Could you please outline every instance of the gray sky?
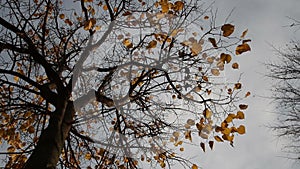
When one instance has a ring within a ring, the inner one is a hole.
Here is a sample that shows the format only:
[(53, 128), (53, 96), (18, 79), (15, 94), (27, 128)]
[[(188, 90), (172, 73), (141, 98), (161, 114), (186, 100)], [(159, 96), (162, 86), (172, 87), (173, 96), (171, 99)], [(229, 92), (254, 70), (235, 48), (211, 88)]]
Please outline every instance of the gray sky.
[(275, 137), (271, 130), (263, 126), (272, 123), (276, 117), (273, 113), (274, 107), (270, 101), (259, 96), (270, 96), (270, 91), (271, 81), (262, 74), (266, 74), (266, 69), (262, 63), (269, 62), (275, 58), (274, 51), (269, 44), (271, 44), (279, 48), (284, 48), (284, 45), (292, 39), (300, 39), (300, 30), (295, 33), (295, 30), (285, 26), (293, 23), (285, 17), (288, 16), (300, 19), (300, 0), (217, 0), (214, 7), (218, 7), (218, 18), (226, 18), (232, 9), (236, 8), (231, 16), (229, 21), (233, 21), (237, 30), (242, 31), (248, 28), (249, 30), (247, 36), (252, 39), (251, 45), (252, 51), (241, 55), (239, 62), (243, 73), (242, 81), (245, 87), (251, 91), (252, 97), (248, 99), (249, 107), (246, 113), (246, 119), (245, 123), (247, 128), (247, 134), (235, 138), (235, 148), (221, 144), (216, 144), (213, 151), (201, 152), (199, 162), (204, 169), (290, 169), (296, 169), (300, 168), (300, 163), (296, 164), (292, 161), (279, 157), (283, 155), (280, 150), (283, 143)]

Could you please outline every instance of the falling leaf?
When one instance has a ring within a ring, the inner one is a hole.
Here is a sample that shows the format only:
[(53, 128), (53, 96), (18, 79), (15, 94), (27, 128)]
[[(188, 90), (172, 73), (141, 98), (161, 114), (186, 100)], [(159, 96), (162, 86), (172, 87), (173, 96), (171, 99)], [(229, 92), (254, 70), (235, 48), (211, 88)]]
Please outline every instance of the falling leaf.
[(244, 104), (240, 104), (239, 107), (241, 110), (244, 110), (248, 108), (248, 105)]
[(235, 62), (235, 63), (232, 64), (232, 68), (234, 69), (238, 69), (239, 68), (239, 64)]
[(218, 136), (214, 136), (215, 140), (218, 142), (224, 142), (223, 139)]
[(213, 149), (214, 141), (209, 141), (209, 146), (211, 150)]
[(223, 32), (223, 36), (226, 37), (230, 36), (234, 31), (234, 26), (230, 24), (224, 24), (221, 28), (221, 29)]
[(215, 39), (213, 38), (208, 38), (208, 39), (213, 46), (213, 47), (217, 48), (217, 44)]
[(155, 48), (157, 44), (157, 41), (156, 40), (152, 40), (152, 42), (151, 40), (146, 48), (147, 49)]
[(205, 21), (206, 20), (209, 19), (209, 16), (204, 16)]
[(246, 43), (244, 43), (242, 44), (237, 46), (236, 49), (236, 55), (239, 55), (245, 52), (250, 51), (251, 51), (251, 50), (250, 46)]
[(242, 34), (240, 38), (244, 38), (246, 35), (248, 31), (248, 29), (246, 29)]
[(198, 169), (198, 166), (195, 164), (193, 164), (192, 167), (192, 169)]
[(247, 133), (246, 132), (245, 130), (245, 126), (241, 125), (237, 128), (237, 132), (242, 135), (243, 134)]

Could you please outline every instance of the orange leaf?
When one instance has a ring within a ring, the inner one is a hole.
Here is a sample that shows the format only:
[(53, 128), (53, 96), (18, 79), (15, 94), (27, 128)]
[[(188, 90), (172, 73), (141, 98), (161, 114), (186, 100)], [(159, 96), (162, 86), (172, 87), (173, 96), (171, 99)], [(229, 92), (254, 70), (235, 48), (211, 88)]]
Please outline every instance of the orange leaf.
[(103, 8), (103, 10), (108, 10), (108, 6), (106, 5), (104, 5)]
[(184, 5), (185, 4), (181, 1), (177, 1), (175, 2), (173, 7), (174, 11), (179, 11), (183, 9)]
[(236, 117), (236, 118), (240, 119), (244, 119), (245, 117), (244, 113), (242, 111), (238, 111)]
[(240, 134), (245, 134), (246, 133), (245, 128), (245, 126), (241, 125), (237, 128), (237, 132)]
[(198, 169), (198, 166), (195, 164), (193, 164), (192, 167), (192, 169)]
[(221, 28), (221, 29), (223, 32), (223, 36), (226, 37), (230, 36), (234, 31), (234, 26), (230, 24), (224, 24)]
[(65, 15), (64, 14), (60, 14), (59, 17), (60, 19), (64, 19), (65, 17)]
[(241, 44), (243, 45), (238, 45), (236, 48), (236, 55), (239, 55), (245, 52), (250, 51), (251, 51), (251, 50), (250, 46), (246, 43)]
[(128, 39), (127, 38), (123, 40), (123, 45), (127, 48), (132, 48), (133, 46), (132, 42)]

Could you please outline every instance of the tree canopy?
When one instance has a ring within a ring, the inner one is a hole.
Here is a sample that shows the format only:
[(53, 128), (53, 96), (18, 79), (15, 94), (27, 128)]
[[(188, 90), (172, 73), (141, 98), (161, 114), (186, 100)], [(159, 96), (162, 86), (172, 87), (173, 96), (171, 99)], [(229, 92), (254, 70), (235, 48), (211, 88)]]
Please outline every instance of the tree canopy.
[(246, 130), (242, 122), (245, 117), (244, 111), (248, 106), (243, 100), (251, 94), (243, 90), (240, 75), (228, 79), (225, 72), (239, 72), (238, 56), (250, 50), (250, 39), (245, 38), (248, 30), (237, 31), (235, 26), (227, 19), (222, 23), (217, 23), (215, 14), (210, 6), (201, 1), (139, 0), (81, 0), (69, 1), (49, 0), (11, 1), (1, 1), (0, 33), (0, 109), (1, 117), (0, 140), (4, 148), (1, 154), (6, 164), (5, 168), (23, 168), (27, 169), (44, 168), (138, 168), (147, 166), (164, 168), (168, 166), (179, 165), (190, 168), (196, 169), (201, 165), (191, 159), (184, 150), (190, 146), (195, 146), (201, 150), (213, 149), (215, 142), (227, 142), (233, 146), (235, 136), (245, 134)]

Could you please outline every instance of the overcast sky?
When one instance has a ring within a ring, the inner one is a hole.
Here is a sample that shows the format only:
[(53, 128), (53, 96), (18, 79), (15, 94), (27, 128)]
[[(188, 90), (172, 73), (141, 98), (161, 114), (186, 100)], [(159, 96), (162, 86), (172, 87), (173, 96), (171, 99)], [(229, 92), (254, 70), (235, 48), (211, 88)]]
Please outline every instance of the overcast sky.
[(300, 40), (300, 29), (298, 32), (286, 26), (292, 24), (291, 20), (285, 18), (288, 16), (300, 19), (300, 0), (216, 0), (215, 7), (219, 9), (218, 12), (219, 17), (226, 17), (229, 13), (231, 9), (236, 8), (230, 18), (237, 28), (243, 30), (247, 28), (249, 29), (247, 36), (252, 39), (251, 45), (252, 49), (251, 53), (246, 53), (241, 56), (239, 63), (240, 63), (242, 72), (244, 72), (242, 81), (243, 81), (247, 89), (249, 89), (253, 95), (249, 100), (249, 107), (246, 113), (246, 123), (247, 131), (246, 135), (240, 136), (235, 138), (235, 148), (221, 144), (216, 144), (214, 150), (201, 153), (199, 161), (204, 169), (295, 169), (299, 169), (300, 165), (279, 156), (283, 156), (280, 150), (283, 142), (278, 140), (271, 131), (263, 125), (272, 124), (276, 117), (273, 113), (274, 107), (269, 101), (260, 96), (270, 96), (270, 91), (271, 81), (264, 76), (266, 69), (262, 63), (270, 61), (274, 59), (274, 51), (269, 44), (281, 48), (292, 39), (296, 39)]

